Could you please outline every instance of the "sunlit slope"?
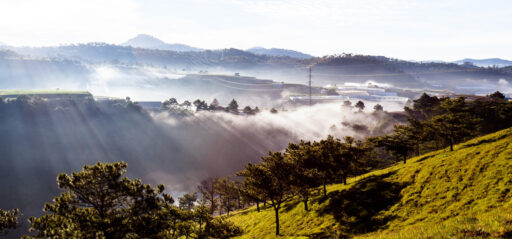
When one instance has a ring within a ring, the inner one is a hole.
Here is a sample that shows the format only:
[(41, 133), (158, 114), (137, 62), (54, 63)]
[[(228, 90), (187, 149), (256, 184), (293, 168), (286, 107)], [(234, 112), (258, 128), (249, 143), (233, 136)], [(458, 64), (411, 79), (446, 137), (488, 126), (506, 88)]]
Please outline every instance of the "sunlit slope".
[[(512, 128), (471, 140), (457, 146), (453, 152), (443, 150), (416, 157), (403, 164), (399, 164), (387, 169), (376, 171), (350, 180), (348, 185), (330, 185), (328, 197), (324, 198), (318, 194), (311, 200), (311, 211), (306, 212), (302, 204), (297, 201), (292, 201), (285, 205), (281, 212), (281, 230), (283, 237), (314, 238), (330, 235), (346, 235), (356, 237), (381, 238), (397, 238), (496, 237), (512, 237)], [(254, 207), (233, 215), (230, 219), (245, 230), (245, 234), (240, 238), (274, 238), (274, 212), (270, 207), (258, 213)]]

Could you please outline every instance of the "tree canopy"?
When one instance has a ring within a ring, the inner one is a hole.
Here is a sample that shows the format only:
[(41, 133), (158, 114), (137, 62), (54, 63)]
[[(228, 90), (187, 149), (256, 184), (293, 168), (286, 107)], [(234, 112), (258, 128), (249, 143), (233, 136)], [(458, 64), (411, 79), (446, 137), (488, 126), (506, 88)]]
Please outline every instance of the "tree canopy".
[(174, 205), (174, 201), (172, 197), (164, 192), (164, 185), (159, 185), (155, 188), (143, 183), (137, 179), (133, 180), (123, 177), (127, 164), (122, 162), (114, 163), (99, 163), (89, 166), (84, 166), (81, 172), (76, 172), (69, 174), (60, 174), (57, 179), (59, 188), (65, 191), (59, 196), (53, 199), (53, 203), (47, 203), (44, 208), (46, 214), (40, 217), (32, 217), (28, 220), (32, 223), (30, 229), (36, 233), (25, 238), (46, 238), (51, 237), (68, 238), (178, 238), (182, 236), (200, 238), (216, 237), (212, 233), (219, 237), (226, 237), (241, 232), (237, 228), (221, 219), (215, 219), (205, 215), (206, 209), (190, 211), (193, 207), (194, 195), (187, 196), (182, 205), (187, 210), (182, 210)]
[(360, 111), (364, 110), (365, 106), (364, 102), (360, 101), (358, 101), (355, 105), (355, 107), (359, 109)]
[(5, 234), (6, 234), (8, 229), (14, 229), (16, 228), (18, 223), (18, 219), (21, 215), (20, 211), (17, 209), (8, 210), (4, 210), (0, 209), (0, 235)]
[(279, 235), (279, 211), (282, 204), (287, 198), (291, 189), (290, 181), (291, 181), (290, 173), (292, 170), (292, 165), (286, 160), (284, 155), (280, 152), (269, 152), (268, 156), (262, 157), (262, 162), (256, 165), (249, 163), (244, 170), (238, 173), (239, 176), (245, 176), (244, 183), (248, 185), (260, 195), (264, 198), (269, 201), (275, 212), (276, 228), (276, 235)]

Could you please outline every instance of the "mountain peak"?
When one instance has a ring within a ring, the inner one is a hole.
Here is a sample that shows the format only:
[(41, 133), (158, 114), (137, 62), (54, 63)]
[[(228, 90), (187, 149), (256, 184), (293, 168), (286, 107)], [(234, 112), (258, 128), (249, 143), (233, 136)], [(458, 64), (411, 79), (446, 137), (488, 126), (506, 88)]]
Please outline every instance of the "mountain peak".
[(163, 45), (166, 43), (165, 42), (151, 35), (145, 34), (138, 34), (137, 36), (128, 40), (127, 42), (123, 43), (123, 45), (129, 45), (139, 47), (147, 46), (149, 47), (157, 45)]
[(202, 49), (182, 44), (169, 44), (151, 35), (147, 34), (139, 34), (135, 37), (130, 39), (121, 45), (125, 46), (130, 46), (140, 48), (155, 49), (162, 50), (166, 50), (182, 52), (187, 51), (201, 51)]

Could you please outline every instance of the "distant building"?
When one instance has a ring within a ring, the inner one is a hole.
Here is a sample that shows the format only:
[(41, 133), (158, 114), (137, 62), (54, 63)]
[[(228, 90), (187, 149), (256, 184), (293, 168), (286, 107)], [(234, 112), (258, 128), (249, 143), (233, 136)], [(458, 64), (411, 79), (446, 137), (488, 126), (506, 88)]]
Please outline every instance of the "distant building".
[(350, 99), (364, 100), (368, 101), (383, 102), (406, 102), (410, 99), (408, 97), (394, 96), (384, 96), (374, 95), (370, 95), (368, 96), (358, 96), (350, 97)]
[(358, 90), (339, 90), (336, 92), (340, 95), (347, 96), (367, 96), (371, 95), (366, 91)]
[[(346, 96), (336, 95), (324, 95), (320, 96), (316, 95), (317, 96), (311, 96), (311, 100), (314, 102), (322, 102), (341, 101), (347, 100), (350, 98)], [(290, 101), (297, 102), (309, 102), (310, 97), (305, 95), (303, 96), (291, 96), (289, 97)]]
[[(408, 97), (392, 96), (363, 95), (352, 96), (340, 95), (324, 95), (320, 96), (311, 96), (312, 102), (328, 102), (337, 101), (341, 102), (347, 100), (355, 101), (358, 100), (370, 101), (379, 102), (406, 102), (410, 99)], [(290, 101), (297, 102), (309, 102), (309, 96), (305, 95), (301, 96), (289, 96)]]
[(352, 99), (358, 99), (370, 101), (389, 101), (406, 102), (410, 98), (398, 96), (396, 92), (390, 92), (383, 88), (378, 87), (373, 85), (369, 85), (367, 86), (346, 86), (338, 87), (337, 93), (342, 96), (346, 96)]

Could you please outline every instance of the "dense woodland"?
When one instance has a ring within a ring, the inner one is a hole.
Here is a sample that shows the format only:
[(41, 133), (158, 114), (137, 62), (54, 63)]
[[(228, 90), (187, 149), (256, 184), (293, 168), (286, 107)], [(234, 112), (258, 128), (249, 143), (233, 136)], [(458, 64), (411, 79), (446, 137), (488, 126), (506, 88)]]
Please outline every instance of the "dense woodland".
[[(180, 238), (225, 238), (242, 233), (240, 229), (223, 219), (222, 215), (252, 205), (259, 209), (261, 204), (270, 206), (275, 210), (276, 234), (279, 234), (279, 212), (283, 203), (291, 197), (300, 197), (304, 205), (304, 210), (308, 211), (308, 201), (311, 193), (318, 190), (325, 195), (325, 185), (335, 183), (346, 183), (348, 177), (353, 177), (375, 169), (388, 166), (395, 161), (406, 163), (408, 157), (447, 147), (452, 150), (459, 143), (470, 138), (512, 126), (512, 103), (506, 101), (501, 93), (497, 92), (489, 96), (470, 101), (463, 98), (437, 98), (424, 94), (409, 107), (404, 108), (410, 123), (395, 125), (394, 133), (358, 140), (348, 136), (338, 140), (331, 136), (319, 141), (302, 141), (289, 144), (284, 151), (270, 152), (257, 163), (250, 163), (241, 171), (230, 177), (219, 178), (211, 177), (204, 179), (197, 188), (198, 193), (186, 193), (176, 201), (166, 193), (162, 184), (154, 188), (137, 179), (131, 180), (124, 176), (127, 163), (99, 163), (83, 167), (81, 172), (59, 175), (57, 179), (61, 194), (44, 206), (45, 215), (29, 218), (31, 231), (28, 237), (40, 238), (50, 236), (88, 238), (102, 237), (107, 238)], [(50, 123), (56, 112), (70, 110), (60, 104), (56, 106), (38, 107), (38, 99), (19, 97), (16, 101), (0, 102), (0, 109), (3, 113), (0, 118), (5, 124), (11, 116), (29, 119), (28, 115), (36, 113), (48, 116), (45, 123)], [(97, 120), (109, 116), (102, 114), (107, 107), (130, 120), (131, 112), (137, 112), (138, 118), (149, 120), (140, 107), (128, 99), (123, 103), (110, 103), (104, 105), (91, 102), (81, 104), (76, 114), (97, 115)], [(16, 227), (21, 212), (16, 209), (0, 212), (0, 233)], [(234, 99), (224, 110), (240, 113)], [(161, 106), (170, 109), (178, 104), (171, 99)], [(200, 111), (203, 103), (199, 100), (193, 103)], [(365, 104), (357, 102), (354, 106), (362, 110)], [(350, 102), (344, 102), (343, 107), (352, 107)], [(375, 106), (375, 112), (383, 111), (382, 107)], [(9, 125), (9, 130), (16, 129), (15, 125)], [(69, 106), (76, 104), (69, 100)]]

